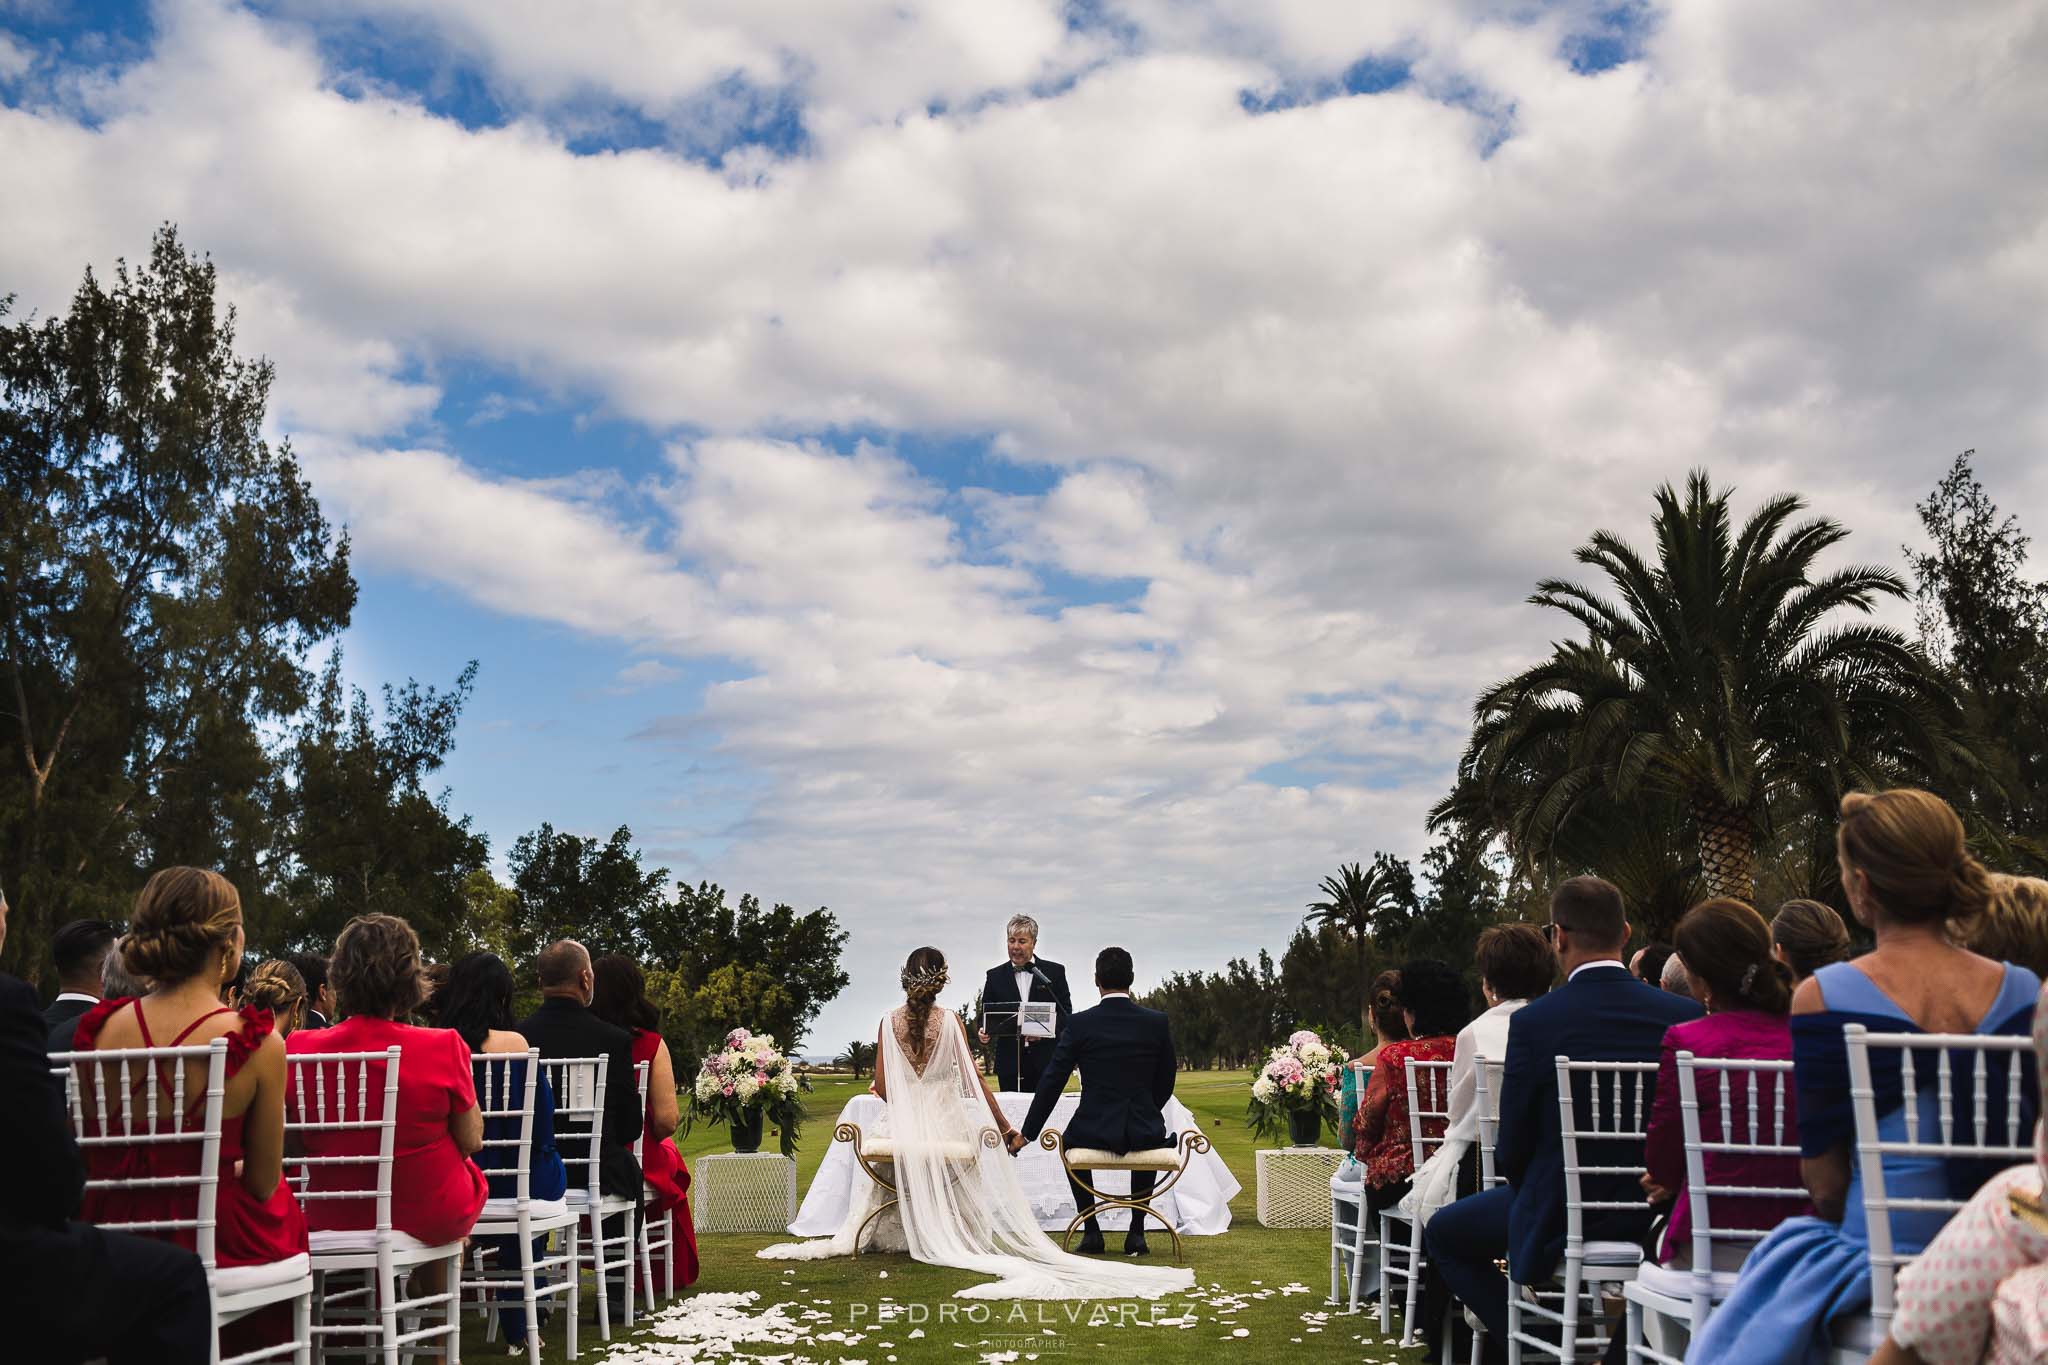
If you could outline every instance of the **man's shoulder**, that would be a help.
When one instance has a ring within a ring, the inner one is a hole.
[[[25,981],[8,974],[0,973],[0,1004],[11,1010],[24,1006],[37,1015],[42,1014],[43,1008],[36,993]]]
[[[1065,970],[1063,965],[1055,961],[1037,956],[1034,960],[1037,966],[1052,975],[1064,975]]]

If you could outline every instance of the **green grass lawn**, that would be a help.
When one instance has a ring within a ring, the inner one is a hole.
[[[951,1294],[983,1277],[918,1264],[901,1254],[795,1263],[758,1260],[753,1252],[787,1235],[698,1235],[703,1270],[697,1283],[650,1321],[644,1317],[608,1345],[598,1339],[587,1293],[579,1357],[614,1365],[723,1358],[912,1365],[922,1362],[1059,1361],[1068,1357],[1139,1361],[1262,1360],[1272,1354],[1312,1361],[1388,1362],[1420,1360],[1420,1351],[1400,1352],[1379,1337],[1372,1318],[1338,1313],[1323,1302],[1328,1285],[1327,1230],[1270,1230],[1256,1224],[1255,1142],[1243,1121],[1248,1072],[1183,1072],[1176,1090],[1244,1188],[1232,1203],[1233,1226],[1224,1236],[1184,1238],[1186,1262],[1196,1273],[1195,1292],[1148,1303],[1040,1304],[952,1299]],[[797,1158],[801,1197],[831,1140],[831,1123],[844,1103],[867,1082],[820,1077]],[[728,1325],[745,1319],[759,1338],[675,1354],[683,1343],[722,1334],[695,1330],[700,1323]],[[724,1129],[699,1129],[677,1143],[689,1161],[730,1149]],[[503,1346],[485,1344],[481,1322],[473,1319],[462,1344],[465,1359],[503,1359]],[[1171,1265],[1170,1241],[1153,1230],[1151,1264]],[[547,1332],[547,1361],[565,1360],[558,1323]],[[714,1297],[749,1293],[759,1296],[745,1305]]]

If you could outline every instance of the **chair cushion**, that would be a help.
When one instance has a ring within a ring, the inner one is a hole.
[[[1179,1148],[1163,1147],[1120,1154],[1101,1149],[1071,1148],[1066,1150],[1066,1160],[1070,1166],[1081,1169],[1118,1169],[1168,1171],[1178,1169],[1182,1163]]]
[[[889,1160],[901,1153],[918,1151],[940,1160],[957,1161],[968,1161],[976,1159],[977,1149],[974,1144],[965,1142],[909,1143],[887,1136],[870,1136],[864,1134],[858,1150],[870,1160]]]
[[[1835,1347],[1863,1354],[1874,1352],[1885,1338],[1885,1334],[1877,1330],[1874,1320],[1867,1312],[1837,1319],[1832,1326],[1831,1339]]]
[[[314,1231],[309,1234],[309,1248],[313,1254],[375,1251],[376,1235],[373,1229],[357,1230],[332,1230]],[[400,1251],[421,1251],[429,1249],[426,1244],[394,1228],[389,1234],[391,1247]]]
[[[516,1198],[493,1198],[486,1201],[479,1216],[479,1221],[508,1221],[518,1218],[519,1202]],[[568,1213],[568,1202],[564,1200],[530,1200],[528,1206],[531,1219],[538,1220],[563,1216]]]
[[[1608,1267],[1635,1265],[1645,1260],[1642,1247],[1635,1243],[1624,1241],[1607,1241],[1595,1240],[1585,1243],[1583,1260],[1585,1265]]]
[[[1673,1299],[1690,1301],[1694,1291],[1692,1271],[1647,1263],[1638,1270],[1635,1284],[1648,1291]],[[1725,1299],[1733,1290],[1739,1271],[1715,1271],[1712,1275],[1711,1298],[1717,1302]]]
[[[605,1194],[600,1194],[598,1201],[599,1210],[605,1214],[634,1208],[634,1201],[623,1197]],[[569,1208],[580,1211],[588,1208],[590,1201],[587,1190],[573,1189],[567,1192],[563,1201]]]
[[[216,1267],[211,1276],[215,1292],[223,1297],[290,1283],[308,1277],[311,1269],[311,1257],[302,1253],[292,1257],[274,1262],[232,1267]]]

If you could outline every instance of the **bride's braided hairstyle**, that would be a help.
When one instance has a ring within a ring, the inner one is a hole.
[[[943,955],[937,948],[926,946],[915,950],[909,955],[899,979],[905,992],[907,1011],[906,1019],[912,1053],[921,1059],[925,1054],[930,1020],[936,997],[948,980],[949,972]]]

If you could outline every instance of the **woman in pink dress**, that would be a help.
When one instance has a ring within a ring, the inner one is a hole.
[[[470,1157],[482,1146],[483,1120],[476,1100],[469,1048],[453,1030],[420,1028],[400,1021],[423,1001],[425,990],[417,937],[406,921],[389,915],[367,915],[351,920],[337,940],[329,971],[340,1020],[329,1028],[297,1031],[287,1043],[292,1056],[401,1049],[391,1207],[393,1227],[427,1245],[444,1245],[466,1238],[487,1197],[486,1179]],[[309,1218],[315,1230],[361,1230],[375,1228],[375,1200],[367,1198],[312,1200]],[[374,1155],[380,1137],[374,1129],[304,1133],[308,1156]],[[373,1189],[373,1163],[310,1167],[313,1189]],[[370,1063],[370,1088],[381,1095],[383,1064]]]
[[[1676,1054],[1689,1051],[1698,1058],[1791,1061],[1792,1049],[1789,1019],[1793,971],[1773,956],[1770,928],[1752,906],[1726,898],[1706,901],[1685,913],[1676,929],[1677,951],[1707,1016],[1670,1026],[1664,1038],[1645,1150],[1646,1173],[1641,1180],[1653,1203],[1674,1202],[1658,1256],[1659,1264],[1690,1267],[1692,1226],[1686,1171]],[[1798,1157],[1708,1152],[1704,1159],[1709,1185],[1801,1187]],[[1764,1231],[1811,1209],[1808,1199],[1731,1197],[1714,1201],[1716,1226]],[[1720,1090],[1709,1071],[1698,1079],[1702,1137],[1711,1142],[1750,1130],[1747,1083],[1731,1086],[1728,1112],[1720,1111]],[[1783,1078],[1783,1113],[1777,1111],[1774,1088],[1760,1083],[1757,1128],[1764,1136],[1781,1133],[1780,1145],[1798,1144],[1796,1107],[1789,1073]]]
[[[692,1213],[687,1198],[691,1174],[671,1139],[680,1117],[674,1068],[668,1047],[659,1031],[660,1014],[647,998],[643,972],[631,959],[617,954],[600,957],[593,964],[595,983],[591,1014],[632,1034],[632,1062],[650,1063],[648,1097],[642,1137],[636,1150],[646,1190],[644,1216],[653,1224],[669,1219],[676,1253],[675,1282],[679,1288],[695,1282],[699,1268]],[[667,1283],[663,1259],[657,1255],[652,1265],[656,1280]]]

